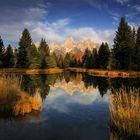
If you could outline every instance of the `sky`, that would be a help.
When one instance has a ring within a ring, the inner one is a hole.
[[[5,45],[11,44],[14,47],[16,47],[21,36],[22,31],[26,28],[30,31],[32,38],[35,43],[40,42],[41,38],[45,38],[48,43],[55,42],[59,44],[65,41],[67,38],[72,37],[78,41],[85,39],[91,39],[98,43],[104,42],[108,42],[110,46],[113,44],[113,39],[119,23],[120,17],[124,16],[131,26],[138,27],[140,24],[140,0],[0,0],[0,35],[4,41]]]

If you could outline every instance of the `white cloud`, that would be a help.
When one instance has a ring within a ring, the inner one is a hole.
[[[117,2],[121,4],[122,5],[123,5],[131,0],[114,0]]]
[[[77,40],[88,39],[86,38],[91,39],[94,41],[99,43],[104,42],[108,42],[111,46],[112,44],[112,42],[114,37],[115,31],[113,29],[103,30],[96,30],[92,28],[88,27],[83,27],[85,28],[73,29],[66,29],[66,32],[68,36],[71,36],[77,39]]]
[[[20,9],[20,14],[18,8],[14,9],[6,10],[8,9],[3,9],[3,14],[6,16],[1,16],[2,13],[0,13],[0,23],[0,34],[3,38],[3,39],[7,41],[18,42],[22,32],[24,28],[28,28],[30,32],[34,42],[39,42],[42,37],[46,39],[48,43],[53,42],[61,43],[62,42],[68,37],[72,37],[78,40],[87,39],[91,39],[96,42],[101,43],[103,41],[109,42],[110,45],[112,43],[114,31],[112,29],[104,30],[96,30],[90,27],[86,27],[76,28],[69,27],[69,25],[71,21],[69,18],[60,19],[55,21],[56,22],[47,22],[45,18],[43,17],[47,17],[48,11],[47,11],[43,8],[35,7],[37,8],[24,8]]]
[[[30,29],[32,36],[35,42],[40,40],[40,38],[44,38],[49,42],[53,42],[55,41],[59,43],[65,40],[63,36],[62,34],[61,36],[61,34],[57,28],[57,25],[60,29],[60,25],[62,29],[64,26],[65,26],[65,22],[63,27],[63,24],[59,24],[61,23],[58,21],[56,22],[51,24],[49,23],[40,23],[42,22],[34,23],[30,23],[30,25],[32,29]]]
[[[54,89],[56,90],[51,90],[50,93],[46,99],[44,103],[44,109],[45,107],[49,108],[59,111],[59,112],[68,113],[72,111],[70,107],[70,105],[74,104],[85,105],[90,105],[95,103],[95,104],[100,102],[105,103],[107,103],[109,98],[109,90],[102,98],[98,89],[93,89],[90,93],[90,94],[86,92],[84,93],[78,92],[80,91],[75,91],[73,95],[72,96],[68,96],[67,94],[68,93],[64,91],[63,88],[59,88],[61,87]],[[62,103],[61,101],[63,101],[63,105]]]
[[[134,8],[136,10],[139,12],[140,12],[140,5],[135,5]]]

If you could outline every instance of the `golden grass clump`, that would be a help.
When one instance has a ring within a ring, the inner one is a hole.
[[[13,111],[15,115],[24,115],[25,113],[29,113],[33,110],[36,110],[37,111],[41,109],[41,106],[42,102],[40,97],[37,93],[34,97],[30,96],[24,92],[22,94],[21,92],[20,98],[15,104],[13,107]]]
[[[27,93],[21,89],[21,78],[14,76],[8,76],[2,75],[0,78],[0,113],[11,113],[13,115],[24,115],[25,113],[29,113],[34,110],[40,110],[42,103],[41,98],[37,93],[35,96],[31,96]]]
[[[123,88],[122,88],[117,91],[113,91],[113,94],[110,99],[110,103],[111,121],[111,127],[117,129],[120,133],[124,133],[133,136],[133,135],[138,136],[140,136],[140,89],[130,89],[129,91]]]

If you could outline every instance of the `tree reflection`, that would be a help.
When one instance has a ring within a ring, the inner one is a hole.
[[[50,86],[48,85],[54,85],[57,79],[59,79],[59,75],[23,75],[22,78],[21,86],[24,91],[28,92],[28,94],[32,95],[32,96],[36,94],[38,91],[41,97],[43,101],[44,99],[45,101],[46,96],[48,95],[50,90]]]
[[[107,92],[109,88],[109,79],[105,77],[92,77],[86,74],[83,75],[83,80],[85,83],[85,87],[93,86],[93,88],[97,88],[97,86],[101,95],[102,96],[107,93]]]
[[[140,87],[140,78],[114,78],[110,79],[110,84],[112,89],[118,89],[122,87],[122,86],[126,88],[128,90],[132,88],[136,88],[136,89]]]
[[[100,92],[101,96],[105,96],[103,95],[106,94],[109,89],[118,89],[122,87],[123,86],[129,89],[133,87],[138,88],[139,88],[140,78],[134,78],[136,79],[130,78],[115,78],[97,77],[89,76],[88,74],[84,73],[79,73],[67,71],[63,71],[65,72],[63,74],[53,75],[23,75],[22,77],[22,81],[21,86],[23,90],[27,92],[31,95],[35,95],[35,93],[39,92],[42,99],[42,100],[46,100],[45,99],[49,93],[50,89],[50,85],[54,85],[57,81],[57,80],[62,81],[64,78],[66,83],[77,81],[78,82],[83,81],[86,88],[90,87],[91,86],[94,88],[98,88],[99,92]]]

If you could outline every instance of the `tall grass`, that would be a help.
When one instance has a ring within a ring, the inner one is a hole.
[[[29,113],[33,110],[40,110],[41,108],[41,104],[42,104],[40,96],[38,94],[34,96],[30,96],[28,93],[24,92],[21,88],[21,78],[15,76],[11,76],[1,75],[0,78],[0,113],[5,114],[20,115],[24,115],[25,113]]]
[[[120,134],[124,134],[132,136],[136,136],[140,137],[140,89],[131,89],[128,91],[127,89],[123,88],[122,88],[117,91],[113,91],[113,94],[110,99],[110,103],[111,121],[111,127],[116,129]]]
[[[32,110],[34,110],[39,111],[41,108],[41,99],[39,95],[37,93],[34,97],[30,96],[24,92],[22,94],[21,92],[20,99],[14,104],[13,109],[14,116],[15,115],[25,115],[23,114],[32,112]]]

